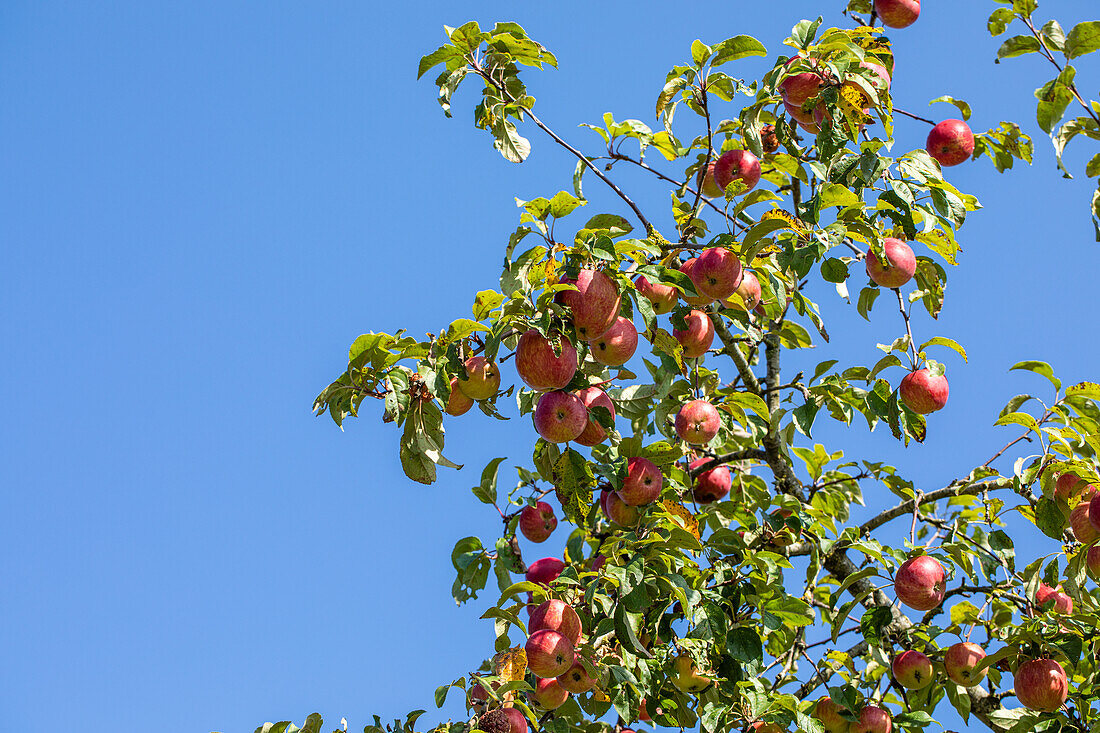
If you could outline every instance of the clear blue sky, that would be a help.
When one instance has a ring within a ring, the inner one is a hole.
[[[366,330],[426,332],[468,312],[474,291],[495,285],[503,246],[518,220],[513,200],[569,189],[573,162],[530,128],[535,153],[522,167],[506,163],[470,124],[474,94],[460,95],[454,121],[442,117],[430,81],[415,82],[417,60],[440,43],[442,24],[515,19],[559,55],[561,69],[526,75],[543,119],[593,151],[597,137],[574,126],[608,112],[649,121],[667,68],[687,57],[689,43],[751,32],[775,54],[794,21],[823,12],[838,25],[840,1],[649,3],[477,4],[476,12],[445,3],[289,2],[86,3],[11,0],[0,7],[0,399],[0,583],[0,711],[12,730],[234,732],[316,710],[360,728],[374,711],[393,717],[430,703],[434,686],[462,675],[491,650],[491,625],[476,622],[482,604],[454,608],[449,550],[462,535],[497,536],[499,520],[469,496],[481,465],[494,456],[528,457],[533,433],[472,413],[448,433],[448,455],[469,467],[425,488],[402,477],[395,433],[370,406],[342,432],[309,412],[313,396],[339,372],[350,340]],[[1036,138],[1037,165],[998,177],[987,161],[959,166],[949,178],[986,204],[964,229],[962,265],[951,272],[949,305],[938,325],[918,318],[918,334],[952,336],[971,351],[970,366],[948,356],[952,402],[932,420],[929,442],[903,453],[887,434],[822,429],[816,438],[894,463],[929,488],[984,460],[1015,434],[989,426],[1007,397],[1045,386],[1039,377],[1005,371],[1020,358],[1047,358],[1066,381],[1100,378],[1092,299],[1100,256],[1087,215],[1089,181],[1063,181],[1054,169],[1050,144],[1035,125],[1032,91],[1051,75],[1036,56],[993,65],[996,46],[983,30],[992,2],[928,3],[918,25],[896,34],[896,104],[935,117],[954,117],[954,108],[926,102],[945,92],[971,101],[976,129],[1018,118]],[[900,326],[886,307],[868,325],[834,295],[821,293],[835,342],[820,353],[870,362]],[[663,213],[668,192],[630,170],[622,183],[635,197]],[[1044,0],[1042,11],[1069,24],[1095,15],[1091,1]],[[928,127],[901,120],[898,149],[921,147]],[[1084,90],[1100,87],[1100,68],[1091,57],[1079,68]],[[590,179],[592,214],[615,205]],[[753,59],[734,70],[758,76],[765,63]],[[1068,158],[1082,172],[1086,144]],[[869,492],[872,507],[890,500]]]

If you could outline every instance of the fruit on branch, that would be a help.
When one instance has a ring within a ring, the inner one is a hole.
[[[645,505],[655,500],[660,496],[663,484],[663,477],[658,467],[649,460],[639,457],[628,458],[627,469],[627,476],[618,492],[619,497],[628,505],[633,507]]]
[[[874,88],[880,92],[889,90],[891,86],[891,76],[885,66],[871,61],[864,61],[859,63],[860,67],[871,71],[875,79],[871,81]]]
[[[617,492],[606,489],[601,494],[601,506],[608,519],[614,524],[625,527],[636,525],[640,516],[640,511],[635,507],[626,504]]]
[[[804,129],[816,133],[820,129],[810,130],[809,127],[816,127],[815,119],[815,115],[813,110],[808,111],[802,110],[800,106],[793,105],[788,102],[784,102],[784,108],[789,115]]]
[[[742,277],[742,265],[738,257],[727,248],[713,247],[705,250],[700,254],[693,268],[693,279],[697,278],[697,288],[700,293],[708,296],[715,300],[723,300],[731,296],[740,284]]]
[[[985,651],[975,643],[969,642],[960,642],[949,647],[944,657],[944,665],[947,676],[957,684],[967,688],[977,686],[986,676],[985,668],[978,672],[977,668],[986,656]]]
[[[779,146],[779,142],[774,125],[770,124],[766,124],[761,127],[760,134],[762,147],[765,153],[773,153],[777,151]]]
[[[685,293],[683,296],[684,301],[690,305],[697,306],[709,304],[713,299],[704,294],[700,286],[700,277],[696,274],[695,268],[699,258],[693,257],[685,261],[680,266],[680,271],[687,276],[692,282],[697,295],[695,296],[690,296]]]
[[[778,724],[770,722],[757,721],[752,724],[751,729],[754,733],[783,733],[783,729]]]
[[[675,430],[680,439],[690,444],[699,445],[704,445],[710,442],[717,434],[721,425],[721,420],[717,407],[705,400],[697,399],[684,404],[677,413],[675,420]]]
[[[572,606],[559,599],[550,599],[538,606],[531,612],[528,627],[531,632],[546,629],[559,632],[575,645],[579,642],[583,629],[582,622]]]
[[[769,515],[770,521],[768,525],[769,530],[774,525],[778,525],[779,529],[771,530],[770,544],[777,547],[786,547],[794,543],[797,538],[795,531],[785,520],[792,516],[791,510],[785,509],[778,509]]]
[[[569,697],[569,692],[563,689],[556,678],[538,678],[535,683],[535,690],[528,694],[528,698],[537,706],[544,710],[553,710],[564,704]]]
[[[528,729],[527,720],[520,711],[514,708],[497,708],[478,717],[477,728],[486,733],[526,733]]]
[[[715,333],[713,324],[704,312],[697,310],[692,310],[685,318],[687,330],[673,329],[673,336],[680,344],[683,349],[684,358],[697,358],[703,356],[711,346]]]
[[[691,656],[686,654],[680,654],[674,659],[672,672],[669,677],[673,685],[682,692],[691,693],[700,692],[710,686],[713,680],[700,672]]]
[[[891,237],[884,239],[883,243],[886,265],[874,252],[869,250],[866,256],[866,270],[869,277],[873,282],[882,287],[893,288],[898,288],[910,281],[916,270],[916,260],[913,250],[902,240]]]
[[[786,77],[778,86],[779,92],[786,104],[799,108],[805,103],[819,94],[825,82],[824,78],[819,74],[813,71],[804,71]],[[801,59],[813,67],[817,68],[818,62],[813,59]],[[798,61],[800,57],[794,56],[785,64],[786,68]]]
[[[533,506],[526,506],[521,510],[518,525],[522,534],[531,542],[540,543],[548,539],[556,528],[558,521],[549,503],[539,501]]]
[[[1100,539],[1100,530],[1093,526],[1090,519],[1090,501],[1082,501],[1071,511],[1070,518],[1070,525],[1075,538],[1080,542],[1086,545],[1091,545]]]
[[[482,683],[477,682],[476,678],[472,678],[469,690],[467,696],[467,702],[469,707],[478,707],[483,710],[490,698],[489,693]],[[492,683],[486,683],[495,691],[500,687],[500,683],[494,682]]]
[[[850,729],[851,733],[890,733],[892,729],[892,719],[888,711],[882,708],[871,705],[863,708],[860,712],[858,722],[853,723]]]
[[[545,392],[564,388],[572,379],[578,367],[578,356],[576,348],[564,336],[558,339],[559,350],[556,354],[552,342],[534,329],[530,329],[521,336],[517,344],[515,355],[516,370],[527,385],[536,390]]]
[[[891,668],[894,679],[904,688],[914,690],[925,687],[933,680],[933,667],[930,658],[921,652],[914,650],[906,650],[894,658]]]
[[[1032,710],[1042,712],[1052,712],[1058,709],[1068,697],[1068,681],[1065,671],[1057,661],[1050,659],[1034,659],[1020,665],[1014,676],[1014,687],[1017,698],[1021,704]]]
[[[628,361],[635,353],[638,343],[638,333],[636,327],[630,319],[620,316],[606,333],[589,343],[593,358],[598,362],[607,366],[620,366]]]
[[[929,134],[926,143],[927,152],[943,166],[948,167],[957,165],[968,160],[974,151],[975,145],[974,137],[968,125],[964,121],[956,119],[947,119],[935,125]]]
[[[714,174],[715,161],[713,160],[707,165],[705,175],[701,167],[696,175],[696,184],[703,195],[709,198],[721,197],[725,194],[715,181]]]
[[[597,387],[589,387],[578,392],[577,395],[585,406],[587,423],[582,432],[575,440],[579,444],[590,447],[602,442],[608,437],[605,428],[587,411],[600,406],[608,411],[613,422],[616,416],[615,409],[609,396],[602,390]]]
[[[525,575],[526,580],[532,582],[547,585],[557,578],[565,568],[565,564],[561,559],[552,557],[545,557],[530,564]]]
[[[894,586],[895,593],[900,601],[911,608],[921,611],[928,611],[937,607],[943,600],[946,590],[946,575],[943,567],[936,559],[926,555],[921,555],[905,561],[900,567],[895,575]]]
[[[637,716],[638,720],[646,722],[651,722],[651,716],[646,707],[646,699],[642,698],[639,704],[638,714]]]
[[[918,414],[930,414],[943,408],[947,404],[949,393],[948,381],[945,376],[933,374],[929,369],[924,368],[919,370],[911,372],[902,379],[899,390],[901,400],[905,405]]]
[[[483,400],[494,396],[498,391],[501,379],[498,366],[493,362],[479,355],[468,358],[465,362],[465,368],[468,376],[466,380],[458,379],[457,384],[462,393],[472,400]]]
[[[583,401],[573,394],[559,390],[542,394],[533,413],[533,421],[535,429],[544,440],[553,443],[563,443],[577,439],[584,431],[588,424],[588,411]]]
[[[733,308],[747,312],[752,310],[761,303],[762,291],[759,281],[753,272],[745,270],[740,283],[732,296],[723,302],[723,306],[727,308]]]
[[[1088,548],[1086,558],[1086,565],[1089,575],[1095,580],[1100,580],[1100,545],[1093,545]]]
[[[639,275],[634,282],[639,293],[650,301],[656,314],[661,315],[670,312],[675,306],[678,300],[679,292],[674,286],[657,283],[652,283],[645,275]]]
[[[841,715],[846,709],[836,703],[829,696],[824,696],[818,699],[811,715],[820,722],[824,728],[826,733],[849,733],[851,723]]]
[[[569,669],[557,677],[557,679],[562,688],[569,692],[578,694],[586,692],[595,686],[596,680],[590,676],[587,670],[579,657],[578,657]]]
[[[621,299],[616,285],[613,280],[600,271],[591,269],[582,269],[576,279],[564,279],[560,282],[574,285],[578,289],[560,291],[556,296],[557,302],[570,308],[572,313],[572,320],[579,339],[589,341],[598,338],[610,328],[619,314]]]
[[[1100,531],[1100,493],[1096,493],[1089,501],[1089,512],[1088,514],[1091,525]]]
[[[530,634],[525,646],[528,662],[528,667],[536,676],[544,678],[555,678],[567,671],[573,665],[575,658],[574,646],[564,635],[556,631],[548,629],[543,629]]]
[[[921,0],[874,0],[874,9],[884,26],[897,29],[905,28],[911,25],[918,19],[920,12]]]
[[[1040,607],[1044,607],[1049,602],[1053,602],[1050,612],[1067,615],[1072,614],[1073,608],[1073,602],[1071,597],[1067,594],[1058,589],[1053,588],[1041,582],[1035,594],[1035,601]]]
[[[732,477],[728,466],[718,465],[696,476],[693,483],[693,499],[700,504],[708,504],[722,499],[729,493],[732,483]],[[711,458],[703,457],[690,463],[689,467],[692,471],[710,462]]]
[[[1083,480],[1071,473],[1063,473],[1058,476],[1055,482],[1055,495],[1056,497],[1068,502],[1073,498],[1083,493],[1087,493],[1090,499],[1096,492],[1094,488],[1085,484]]]
[[[735,180],[739,180],[745,184],[747,190],[754,188],[760,180],[761,174],[760,162],[752,152],[743,150],[729,150],[722,154],[715,163],[714,174],[715,182],[724,191],[728,185]]]
[[[445,408],[446,413],[453,416],[459,416],[464,414],[472,408],[474,401],[463,393],[458,385],[458,378],[452,377],[450,381],[450,393]]]

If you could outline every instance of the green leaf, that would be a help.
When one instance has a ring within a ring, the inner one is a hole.
[[[970,119],[972,112],[970,105],[965,101],[957,99],[948,95],[944,95],[930,101],[929,105],[941,102],[945,102],[955,105],[959,110],[963,120],[965,121]]]
[[[1085,21],[1074,26],[1066,37],[1065,44],[1065,54],[1068,59],[1072,59],[1100,49],[1100,21]]]
[[[1030,360],[1019,362],[1011,367],[1009,371],[1016,370],[1027,370],[1043,376],[1049,380],[1054,385],[1056,389],[1061,389],[1061,381],[1055,377],[1052,367],[1048,364],[1041,361]]]
[[[987,23],[987,27],[991,35],[995,37],[1004,33],[1007,27],[1015,18],[1013,12],[1008,8],[997,8],[990,16]]]
[[[587,204],[583,199],[574,196],[562,190],[554,196],[550,201],[550,215],[556,218],[561,218],[568,215],[578,207]]]
[[[998,50],[997,55],[997,59],[1007,58],[1011,58],[1030,53],[1037,52],[1040,50],[1040,45],[1038,40],[1032,36],[1019,35],[1006,40]]]
[[[846,281],[849,275],[848,266],[842,261],[836,258],[829,257],[823,261],[821,267],[821,273],[824,280],[833,283],[841,283]]]
[[[767,51],[765,46],[752,36],[744,35],[739,35],[721,42],[714,47],[714,55],[711,65],[712,69],[728,62],[752,56],[767,56]]]
[[[455,46],[448,44],[439,48],[421,59],[418,69],[417,79],[421,78],[427,71],[441,63],[444,63],[454,58],[461,58],[462,54]]]
[[[495,504],[497,500],[497,491],[496,487],[499,464],[507,458],[504,457],[498,457],[489,462],[483,470],[479,486],[473,488],[472,491],[478,499],[487,504]]]
[[[494,146],[506,160],[515,163],[521,163],[529,156],[531,149],[529,141],[521,136],[513,123],[507,120],[500,119],[492,126],[491,131],[494,137]]]
[[[937,336],[930,339],[920,346],[918,350],[920,352],[924,351],[926,347],[933,345],[945,346],[954,350],[967,362],[967,354],[964,348],[954,340],[944,337]]]
[[[1034,521],[1037,527],[1046,535],[1057,540],[1061,540],[1066,526],[1066,521],[1065,517],[1055,501],[1043,495],[1039,500],[1036,508]]]
[[[739,626],[730,630],[727,635],[727,647],[729,654],[742,663],[749,664],[762,661],[763,657],[763,647],[759,633],[751,627]]]

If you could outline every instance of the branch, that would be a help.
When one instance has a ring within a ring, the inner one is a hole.
[[[910,118],[927,123],[934,126],[936,123],[932,120],[922,117],[899,108],[894,107],[894,112],[899,113]]]
[[[739,348],[737,340],[729,331],[720,315],[716,313],[710,313],[709,316],[720,339],[725,346],[724,352],[732,358],[748,391],[761,396],[762,392],[759,381],[749,365],[747,360]]]
[[[752,459],[763,461],[766,459],[766,455],[765,450],[750,448],[713,457],[712,459],[690,472],[693,478],[718,466],[733,462]]]

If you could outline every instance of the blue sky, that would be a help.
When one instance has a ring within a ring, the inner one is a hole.
[[[687,57],[690,41],[751,33],[776,54],[794,21],[827,10],[826,21],[841,25],[840,2],[694,3],[686,11],[655,3],[472,4],[459,12],[452,3],[120,2],[105,4],[13,0],[0,7],[0,319],[2,413],[0,603],[0,706],[11,729],[251,731],[258,723],[317,712],[360,728],[375,711],[391,717],[431,704],[434,687],[464,674],[492,649],[491,625],[475,622],[482,605],[454,608],[450,548],[463,535],[497,536],[499,521],[467,492],[490,457],[527,458],[534,433],[472,413],[448,432],[448,455],[468,468],[426,488],[404,479],[397,458],[397,434],[370,406],[342,432],[309,412],[313,396],[338,373],[352,338],[367,330],[430,332],[468,312],[475,291],[495,285],[503,247],[518,218],[513,201],[568,189],[574,163],[531,128],[534,155],[521,167],[505,162],[470,124],[473,93],[459,95],[453,121],[442,117],[429,79],[415,82],[417,60],[442,41],[441,25],[515,19],[560,57],[561,70],[526,74],[544,121],[593,152],[597,137],[575,126],[605,113],[649,120],[667,69]],[[992,64],[997,45],[983,30],[992,3],[928,3],[919,24],[896,34],[895,103],[920,114],[952,118],[955,108],[926,102],[946,92],[973,104],[975,129],[1016,118],[1036,137],[1036,165],[998,177],[987,160],[951,169],[950,179],[986,205],[964,228],[962,264],[951,271],[948,307],[937,325],[917,318],[918,334],[951,336],[968,346],[970,365],[948,356],[952,402],[932,421],[928,443],[903,452],[887,434],[822,427],[818,440],[893,463],[928,487],[940,485],[988,457],[1015,434],[990,426],[1003,402],[1019,392],[1045,389],[1041,378],[1006,370],[1021,358],[1046,358],[1067,382],[1099,378],[1091,296],[1100,257],[1087,216],[1090,182],[1058,177],[1049,143],[1035,125],[1032,91],[1052,75],[1037,56]],[[870,363],[901,326],[887,307],[866,324],[834,294],[821,293],[834,341],[819,354]],[[667,192],[633,171],[622,171],[622,183],[668,230]],[[1090,17],[1089,2],[1044,0],[1040,14],[1070,24]],[[927,126],[899,119],[898,150],[922,147]],[[585,183],[591,213],[618,208],[593,179]],[[1083,89],[1097,89],[1100,69],[1092,57],[1078,68]],[[732,71],[756,77],[766,62],[752,59]],[[1073,171],[1082,171],[1086,144],[1068,155]],[[1020,555],[1054,549],[1037,541]],[[872,507],[890,500],[867,492]]]

